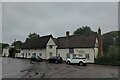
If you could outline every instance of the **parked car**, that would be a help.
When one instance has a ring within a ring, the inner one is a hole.
[[[32,56],[31,59],[31,61],[36,62],[42,62],[42,58],[38,56]]]
[[[60,63],[64,62],[63,61],[62,57],[54,56],[52,58],[51,56],[48,60],[47,58],[47,62],[52,63],[56,63],[56,64]]]
[[[68,58],[66,61],[67,64],[79,64],[81,66],[86,66],[87,62],[87,59],[86,58],[82,58],[76,57],[74,58]]]

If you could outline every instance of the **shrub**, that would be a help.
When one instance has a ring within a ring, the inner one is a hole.
[[[109,65],[111,65],[120,66],[120,53],[119,55],[118,51],[120,48],[118,47],[112,46],[110,47],[109,48],[108,53],[106,53],[102,56],[98,56],[96,60],[95,61],[96,64]]]

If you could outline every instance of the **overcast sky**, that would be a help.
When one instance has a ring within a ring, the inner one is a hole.
[[[6,2],[2,3],[2,42],[11,44],[14,40],[14,39],[18,40],[25,41],[25,38],[29,35],[27,34],[35,32],[42,36],[50,34],[51,34],[55,37],[57,37],[64,36],[66,31],[69,30],[71,35],[78,27],[85,26],[85,25],[90,26],[93,31],[97,31],[100,26],[101,29],[103,34],[104,33],[118,30],[118,3],[108,2],[85,2],[86,3],[80,2],[61,2],[55,3],[57,2],[44,2],[46,3],[40,2],[28,2],[24,3],[16,2]]]

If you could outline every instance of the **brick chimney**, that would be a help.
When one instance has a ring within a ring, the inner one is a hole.
[[[66,31],[66,48],[68,48],[68,43],[69,35],[69,31]]]
[[[103,56],[103,45],[101,44],[103,44],[102,40],[101,29],[99,27],[98,32],[98,54],[99,56]]]
[[[69,31],[66,31],[66,37],[69,37]]]

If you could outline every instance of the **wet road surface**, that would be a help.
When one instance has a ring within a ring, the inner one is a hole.
[[[28,62],[30,61],[26,59],[22,59],[10,58],[2,58],[2,77],[5,78],[3,77],[8,78],[20,78],[27,72],[21,72],[21,70],[28,69],[30,69],[28,68],[32,65]]]
[[[3,60],[2,71],[3,69],[2,76],[5,78],[117,78],[118,76],[118,67],[112,66],[105,66],[101,65],[89,64],[86,66],[70,65],[64,64],[66,63],[60,64],[48,63],[44,61],[42,62],[31,64],[30,65],[30,61],[28,59],[24,59],[8,58],[4,58]]]

